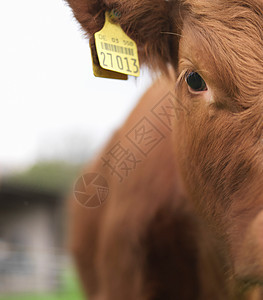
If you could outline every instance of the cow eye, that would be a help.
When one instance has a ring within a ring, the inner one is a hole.
[[[191,72],[187,74],[186,75],[186,81],[188,85],[194,92],[205,91],[207,90],[207,87],[205,82],[201,76],[196,72]]]

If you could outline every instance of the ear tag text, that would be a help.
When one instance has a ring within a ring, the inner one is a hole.
[[[136,43],[126,35],[119,24],[112,21],[109,16],[109,12],[105,12],[105,23],[103,28],[94,34],[96,48],[99,61],[101,68],[121,73],[138,77],[140,73],[138,54],[137,47]]]
[[[108,78],[112,79],[127,80],[128,78],[129,77],[125,74],[123,74],[116,72],[112,71],[101,68],[101,67],[99,63],[95,47],[95,45],[92,45],[90,40],[90,43],[91,55],[92,59],[93,73],[95,77]]]

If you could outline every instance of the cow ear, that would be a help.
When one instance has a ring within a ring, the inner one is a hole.
[[[145,63],[154,69],[158,69],[162,71],[166,71],[169,64],[175,67],[177,66],[178,47],[181,27],[179,15],[179,0],[168,1],[162,0],[67,0],[76,18],[81,25],[88,37],[92,38],[95,32],[99,31],[104,26],[105,11],[110,11],[114,8],[120,15],[118,21],[122,28],[137,44],[141,64]]]

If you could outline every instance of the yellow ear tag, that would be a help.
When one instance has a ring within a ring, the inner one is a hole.
[[[94,35],[95,39],[95,43],[100,65],[102,68],[124,74],[136,76],[136,77],[140,75],[139,63],[137,47],[136,43],[125,34],[121,27],[118,23],[114,23],[109,16],[109,12],[105,12],[105,23],[103,28]]]
[[[94,76],[104,78],[116,79],[123,80],[127,80],[128,78],[129,77],[125,74],[123,74],[116,72],[104,69],[99,65],[99,63],[96,51],[95,46],[92,46],[91,41],[90,39],[90,45],[92,61],[93,71]]]

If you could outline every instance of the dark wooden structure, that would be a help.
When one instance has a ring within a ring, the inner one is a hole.
[[[58,193],[43,191],[33,188],[19,186],[3,182],[0,186],[0,293],[40,292],[53,290],[59,287],[61,271],[65,254],[63,242],[64,238],[64,206],[63,197]]]

